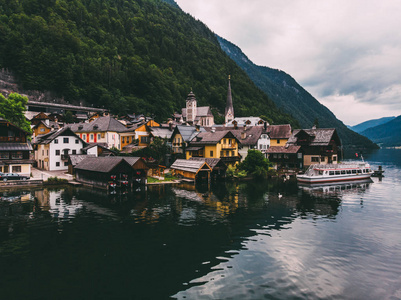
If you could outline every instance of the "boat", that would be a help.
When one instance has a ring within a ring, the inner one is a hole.
[[[333,164],[328,164],[324,165],[320,164],[311,165],[304,174],[297,175],[297,181],[303,183],[307,183],[311,184],[316,183],[323,183],[336,182],[357,180],[361,180],[370,178],[374,172],[372,170],[369,164],[363,161],[361,162],[352,162]]]

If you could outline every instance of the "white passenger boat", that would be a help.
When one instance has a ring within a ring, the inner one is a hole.
[[[370,178],[373,173],[374,173],[368,163],[361,161],[363,162],[354,162],[334,164],[320,165],[318,164],[310,166],[305,173],[301,175],[297,175],[297,181],[304,183],[318,183],[335,182],[355,180],[360,180]]]

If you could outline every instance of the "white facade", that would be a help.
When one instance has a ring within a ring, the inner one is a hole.
[[[257,149],[264,153],[270,146],[270,138],[268,134],[264,133],[263,132],[257,142]]]
[[[49,169],[47,169],[51,171],[56,170],[68,170],[68,154],[82,154],[82,149],[84,146],[82,140],[77,137],[71,136],[64,136],[60,135],[49,143]]]

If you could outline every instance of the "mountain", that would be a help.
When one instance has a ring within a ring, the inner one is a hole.
[[[322,128],[336,128],[342,140],[343,145],[347,147],[376,148],[377,146],[366,138],[347,128],[342,121],[338,120],[330,110],[319,102],[289,75],[283,71],[256,65],[243,53],[239,47],[221,37],[217,36],[219,42],[222,49],[244,70],[257,86],[269,96],[275,103],[280,108],[298,120],[302,128],[310,128],[316,123]]]
[[[369,128],[381,125],[386,123],[396,118],[395,116],[391,117],[385,117],[378,119],[369,120],[362,123],[358,124],[354,126],[350,126],[349,128],[354,131],[358,133],[360,133]]]
[[[0,69],[6,69],[14,73],[19,89],[26,91],[51,91],[55,98],[60,98],[73,104],[82,104],[108,108],[115,114],[137,113],[154,114],[157,120],[165,120],[185,105],[185,100],[191,88],[196,95],[199,105],[211,105],[215,116],[224,113],[228,84],[227,78],[230,73],[235,112],[237,116],[265,116],[276,124],[290,123],[295,126],[299,123],[290,116],[280,111],[269,97],[257,88],[244,71],[222,51],[215,35],[202,23],[180,10],[173,0],[168,0],[166,4],[160,0],[137,0],[133,1],[115,0],[26,0],[14,1],[0,0]]]
[[[371,127],[363,131],[361,134],[367,137],[376,143],[381,144],[385,147],[401,146],[401,134],[400,136],[401,128],[401,115],[386,123],[373,127]]]

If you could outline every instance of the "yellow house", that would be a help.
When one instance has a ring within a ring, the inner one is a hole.
[[[291,125],[289,124],[286,124],[282,125],[271,125],[267,126],[267,133],[270,139],[270,147],[281,146],[285,146],[285,145],[291,136]]]
[[[192,139],[189,146],[186,150],[186,159],[190,159],[192,157],[219,158],[225,163],[231,165],[235,165],[240,161],[240,157],[238,153],[239,144],[240,144],[238,140],[231,131],[227,130],[219,131],[215,131],[213,130],[209,132],[203,132],[199,133],[196,137]]]
[[[161,125],[153,120],[150,120],[148,121],[137,128],[135,130],[135,138],[138,139],[138,146],[147,146],[149,145],[151,141],[150,132],[150,127],[158,127]]]
[[[202,132],[206,132],[206,131],[203,127],[197,126],[177,125],[174,129],[170,141],[171,139],[173,153],[184,153],[184,150],[188,145],[198,134]]]

